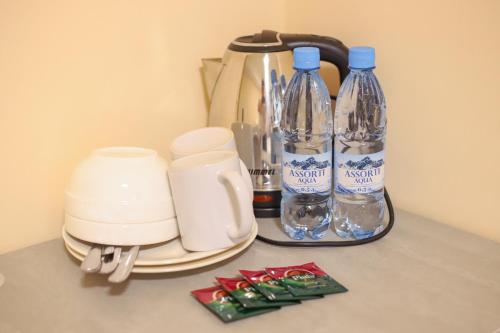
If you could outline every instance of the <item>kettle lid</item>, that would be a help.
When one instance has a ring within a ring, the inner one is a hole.
[[[283,43],[280,37],[280,33],[270,30],[264,30],[260,33],[257,33],[252,35],[242,36],[235,39],[228,47],[228,49],[233,51],[240,52],[263,53],[268,52],[273,52],[286,51],[290,49],[285,43]]]

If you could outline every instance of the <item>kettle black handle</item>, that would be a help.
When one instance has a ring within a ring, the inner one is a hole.
[[[330,37],[316,35],[302,34],[281,34],[280,37],[283,43],[287,45],[291,49],[299,47],[317,47],[320,51],[320,59],[333,64],[338,68],[340,76],[341,84],[349,72],[348,63],[348,48],[340,41],[334,38]]]

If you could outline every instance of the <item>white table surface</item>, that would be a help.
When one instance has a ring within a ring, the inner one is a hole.
[[[396,223],[392,232],[383,239],[363,246],[342,248],[280,248],[256,241],[249,249],[238,256],[217,265],[189,272],[154,275],[135,275],[122,285],[109,285],[104,276],[83,274],[74,260],[65,251],[62,240],[58,239],[0,256],[0,272],[5,278],[5,283],[0,288],[0,332],[210,332],[468,332],[493,332],[500,328],[500,244],[402,211],[396,211]],[[301,305],[286,307],[274,312],[228,324],[223,323],[189,295],[191,290],[211,286],[214,276],[232,276],[239,268],[256,269],[266,266],[276,266],[305,263],[313,260],[339,281],[349,288],[349,292],[305,302]]]

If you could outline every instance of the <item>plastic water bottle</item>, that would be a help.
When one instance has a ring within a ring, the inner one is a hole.
[[[384,146],[386,130],[386,108],[385,99],[379,83],[373,72],[375,65],[375,50],[370,47],[354,47],[349,50],[349,66],[351,71],[341,86],[337,100],[334,122],[335,139],[334,146],[334,198],[333,218],[336,233],[343,238],[350,238],[361,239],[373,236],[384,229]]]
[[[332,174],[332,145],[333,123],[329,92],[318,71],[320,66],[319,49],[311,47],[304,47],[294,49],[294,67],[296,71],[288,84],[283,101],[283,108],[280,123],[280,132],[282,144],[282,188],[281,221],[284,230],[293,239],[304,239],[306,234],[315,239],[321,238],[329,228],[331,220],[332,200],[331,196]]]

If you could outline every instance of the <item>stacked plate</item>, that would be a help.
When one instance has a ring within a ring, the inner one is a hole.
[[[207,266],[217,263],[234,256],[241,252],[251,245],[257,234],[258,230],[257,223],[254,222],[250,236],[242,242],[230,248],[199,252],[193,252],[185,250],[182,246],[180,238],[176,238],[169,241],[152,245],[141,246],[140,250],[134,265],[132,272],[137,273],[162,273],[175,272],[189,270]],[[93,244],[71,236],[63,226],[62,235],[66,248],[71,255],[80,261],[83,261]]]

